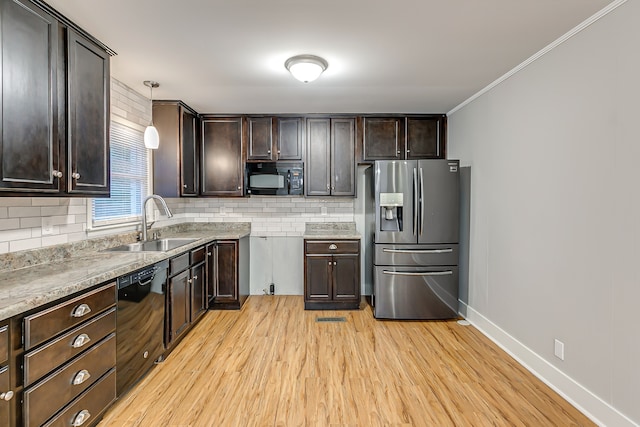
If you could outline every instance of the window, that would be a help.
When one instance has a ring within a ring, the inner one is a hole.
[[[144,145],[142,132],[116,122],[112,121],[110,141],[111,169],[111,198],[93,199],[92,206],[93,227],[127,223],[138,221],[141,215],[141,207],[143,199],[148,195],[148,178],[149,174],[147,150]]]

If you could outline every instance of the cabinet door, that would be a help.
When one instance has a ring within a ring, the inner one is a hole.
[[[277,156],[279,160],[303,160],[303,155],[302,149],[303,145],[303,136],[304,118],[278,118]]]
[[[10,402],[4,399],[0,399],[0,425],[4,426],[8,426],[12,425],[10,422]],[[10,385],[9,366],[0,366],[0,393],[6,393],[11,390]]]
[[[305,258],[305,300],[310,301],[328,301],[332,299],[332,292],[331,288],[332,276],[332,265],[333,261],[331,255],[321,256],[313,256],[307,255]]]
[[[217,250],[215,242],[206,246],[206,279],[207,305],[209,305],[216,296],[216,287],[217,273],[216,258],[217,260],[216,252]]]
[[[60,190],[64,181],[56,176],[59,171],[58,98],[57,78],[59,41],[58,20],[24,0],[0,0],[0,27],[2,31],[0,50],[2,54],[0,148],[0,191],[18,191],[33,190],[56,193]]]
[[[363,134],[363,161],[388,160],[399,160],[403,158],[404,147],[405,143],[404,139],[405,135],[404,122],[404,118],[385,118],[365,117],[363,120]]]
[[[170,302],[169,306],[170,312],[170,331],[169,342],[173,342],[180,334],[186,330],[190,322],[190,285],[189,280],[190,270],[185,270],[169,280],[169,294]]]
[[[180,141],[181,147],[181,187],[180,191],[182,196],[197,196],[198,192],[198,158],[197,154],[198,140],[198,119],[195,114],[182,107],[180,108],[181,116],[181,137]]]
[[[240,117],[232,117],[230,118],[205,118],[202,122],[202,164],[201,194],[215,196],[243,196],[243,176],[244,175],[242,157],[242,121]]]
[[[332,173],[331,178],[331,195],[336,196],[355,196],[355,119],[332,119],[331,128],[331,169]]]
[[[355,300],[359,299],[360,293],[360,288],[359,257],[356,255],[335,255],[333,258],[333,291],[332,298],[337,301],[340,300]]]
[[[202,263],[191,268],[191,314],[190,321],[193,322],[205,312],[207,307],[206,292],[205,265],[206,264]]]
[[[69,192],[96,195],[109,195],[110,191],[109,115],[110,107],[110,86],[109,55],[97,46],[72,30],[68,30],[68,90],[67,94],[68,112],[67,143],[67,187]]]
[[[435,117],[407,118],[406,127],[406,133],[407,137],[406,146],[406,159],[444,158],[444,137],[443,126],[444,117],[440,116]]]
[[[273,142],[273,126],[271,117],[250,117],[247,119],[248,133],[248,160],[257,160],[270,161],[276,159],[272,152]]]
[[[308,119],[307,124],[307,161],[305,175],[305,181],[306,195],[311,196],[321,196],[330,195],[331,177],[330,165],[331,163],[330,151],[331,147],[331,123],[330,119]]]
[[[234,302],[238,300],[238,281],[237,268],[238,264],[237,253],[237,242],[217,242],[217,264],[216,302]]]

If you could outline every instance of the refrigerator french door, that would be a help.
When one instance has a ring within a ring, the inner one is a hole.
[[[458,268],[459,198],[459,161],[435,159],[429,160],[395,161],[376,161],[374,168],[376,215],[373,306],[375,318],[404,319],[443,319],[457,317],[458,303]]]

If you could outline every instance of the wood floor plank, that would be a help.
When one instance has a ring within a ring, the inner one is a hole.
[[[175,350],[129,393],[119,399],[103,418],[98,427],[187,426],[191,427],[354,426],[456,426],[594,426],[590,420],[531,374],[473,327],[450,322],[375,321],[370,306],[354,311],[304,311],[301,296],[251,296],[240,311],[209,311]],[[346,322],[316,322],[317,317],[345,317]]]

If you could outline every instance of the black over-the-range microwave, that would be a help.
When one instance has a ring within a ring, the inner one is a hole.
[[[257,195],[303,195],[303,162],[286,162],[272,162],[250,163],[246,163],[246,194]]]

